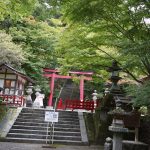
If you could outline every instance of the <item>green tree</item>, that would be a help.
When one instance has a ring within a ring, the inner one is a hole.
[[[142,106],[146,106],[150,107],[150,99],[149,101],[150,97],[150,81],[146,81],[145,83],[144,81],[144,84],[139,86],[135,85],[130,85],[127,90],[128,94],[133,97],[133,102],[134,106],[140,107]]]
[[[38,4],[35,9],[33,13],[33,15],[36,19],[41,20],[43,21],[48,20],[51,18],[59,18],[61,16],[59,7],[55,4],[58,4],[56,0],[38,0]]]
[[[61,5],[63,16],[62,20],[68,24],[64,33],[61,39],[62,43],[59,49],[64,48],[64,53],[69,56],[74,54],[76,56],[70,58],[72,59],[76,58],[74,62],[88,62],[88,66],[91,61],[92,66],[97,60],[98,65],[92,68],[95,69],[108,63],[110,59],[115,59],[119,61],[125,72],[131,75],[134,79],[138,81],[136,78],[141,74],[145,75],[149,75],[150,71],[150,63],[149,50],[150,46],[149,44],[150,38],[149,33],[150,31],[149,24],[147,24],[145,20],[149,17],[149,5],[148,1],[128,0],[127,1],[121,0],[110,1],[108,0],[83,0],[82,2],[79,0],[62,0]],[[95,53],[96,50],[100,52],[99,56],[93,60],[90,59],[84,54]],[[67,66],[72,65],[72,61],[68,60]],[[65,40],[65,46],[62,44]],[[84,57],[81,59],[82,55]]]
[[[4,20],[5,18],[9,16],[11,18],[17,21],[20,17],[21,18],[25,16],[28,16],[30,14],[34,11],[34,9],[38,3],[38,0],[4,0],[6,1],[0,0],[0,20]]]
[[[22,62],[23,63],[25,60],[25,53],[22,52],[22,50],[21,46],[17,45],[13,43],[12,38],[11,36],[2,31],[0,31],[0,55],[1,53],[0,58],[0,63],[5,63],[17,66],[20,66]]]
[[[46,67],[51,68],[56,68],[57,66],[57,58],[55,53],[54,44],[56,41],[57,34],[62,30],[61,27],[52,26],[52,27],[46,22],[34,20],[36,19],[32,16],[30,16],[22,20],[22,22],[18,22],[15,26],[10,29],[10,32],[13,38],[13,40],[16,44],[20,44],[22,48],[23,51],[27,53],[27,57],[26,61],[22,64],[22,69],[23,67],[25,71],[27,75],[28,75],[37,81],[36,85],[37,84],[42,85],[45,87],[45,89],[49,90],[48,84],[44,84],[48,82],[43,78],[43,71],[42,69]],[[53,22],[53,20],[50,21]]]

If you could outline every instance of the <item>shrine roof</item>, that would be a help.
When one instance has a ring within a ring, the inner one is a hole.
[[[15,74],[20,76],[28,81],[32,83],[35,83],[35,81],[28,76],[21,72],[15,69],[9,65],[4,63],[2,64],[0,64],[0,69],[5,67],[6,68],[10,70]]]

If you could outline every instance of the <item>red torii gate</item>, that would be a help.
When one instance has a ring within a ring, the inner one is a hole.
[[[44,76],[48,78],[51,78],[50,86],[50,90],[51,90],[48,102],[48,106],[52,106],[52,101],[54,89],[54,84],[55,78],[67,79],[71,79],[74,77],[70,76],[60,75],[56,74],[59,72],[58,70],[44,69],[43,68],[44,74]],[[80,100],[83,100],[84,98],[84,80],[92,80],[92,77],[89,77],[83,76],[81,77],[80,78]],[[73,71],[69,71],[70,74],[85,75],[92,76],[93,74],[93,72],[83,72]]]

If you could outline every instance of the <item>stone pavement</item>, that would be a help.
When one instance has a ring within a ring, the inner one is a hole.
[[[0,150],[103,150],[103,147],[99,146],[91,145],[93,146],[78,146],[62,145],[55,145],[51,146],[39,144],[34,144],[22,143],[18,143],[4,142],[0,142]]]

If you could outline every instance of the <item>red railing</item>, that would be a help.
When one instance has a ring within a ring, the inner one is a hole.
[[[94,101],[87,101],[73,100],[65,100],[64,109],[65,109],[69,108],[73,110],[76,109],[80,109],[91,110],[93,113],[94,107]]]
[[[25,98],[23,96],[11,95],[2,95],[1,93],[0,97],[2,100],[1,104],[3,105],[16,106],[24,106]]]

